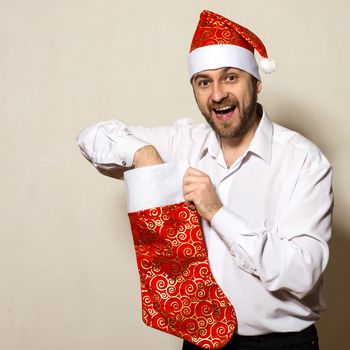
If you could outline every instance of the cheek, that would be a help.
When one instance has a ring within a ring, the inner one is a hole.
[[[242,94],[238,97],[241,103],[245,106],[251,104],[252,101],[255,95],[253,92],[253,91],[248,90],[250,91],[247,91],[243,94]]]
[[[200,108],[201,109],[207,109],[208,107],[208,98],[204,95],[206,94],[200,93],[202,94],[195,94],[195,97],[197,104]]]

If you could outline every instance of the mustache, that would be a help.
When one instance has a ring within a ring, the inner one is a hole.
[[[228,97],[223,100],[219,102],[214,101],[210,101],[208,106],[209,106],[210,109],[218,109],[227,106],[239,106],[239,102],[236,98],[230,97]]]

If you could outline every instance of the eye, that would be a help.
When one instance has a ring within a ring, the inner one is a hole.
[[[201,79],[197,81],[197,86],[203,88],[207,87],[209,84],[209,80],[205,79]]]
[[[230,74],[226,76],[226,81],[231,82],[235,81],[236,79],[236,75],[234,74]]]

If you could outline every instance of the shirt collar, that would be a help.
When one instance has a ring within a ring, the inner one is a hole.
[[[202,156],[207,153],[213,157],[216,159],[221,150],[220,141],[217,135],[211,127],[210,130],[210,131],[206,142],[203,148]]]
[[[267,163],[270,164],[271,158],[272,145],[273,133],[273,124],[269,118],[265,110],[263,110],[263,114],[258,127],[248,149],[248,151],[257,155],[261,158]]]
[[[269,164],[271,160],[271,155],[273,132],[273,124],[269,118],[265,110],[263,108],[263,114],[260,121],[259,125],[249,146],[246,153],[250,152],[255,154]],[[204,157],[207,153],[216,159],[221,150],[220,141],[213,129],[210,128],[209,134],[202,150],[200,158]]]

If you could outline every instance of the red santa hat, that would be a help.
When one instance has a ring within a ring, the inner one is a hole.
[[[189,69],[190,77],[199,72],[205,70],[226,67],[234,67],[248,72],[259,80],[261,80],[259,73],[259,68],[254,55],[254,50],[258,51],[262,58],[259,65],[262,71],[266,73],[272,73],[276,67],[276,63],[268,57],[266,49],[261,40],[252,32],[246,28],[219,15],[210,11],[204,10],[201,14],[191,45],[189,57]]]

